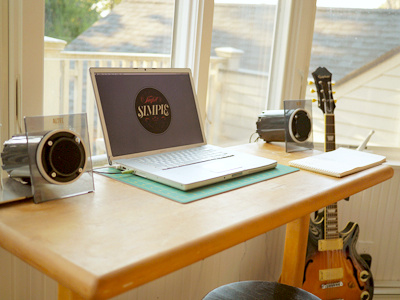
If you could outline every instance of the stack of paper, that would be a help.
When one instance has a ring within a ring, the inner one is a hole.
[[[313,156],[295,160],[289,162],[289,165],[294,167],[332,176],[341,177],[367,169],[381,164],[387,160],[384,156],[345,148],[338,148],[336,150]]]

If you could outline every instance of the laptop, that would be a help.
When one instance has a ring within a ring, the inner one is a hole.
[[[276,167],[277,161],[243,153],[207,144],[204,131],[190,69],[146,68],[141,69],[131,68],[90,68],[90,73],[103,132],[108,160],[111,165],[119,165],[135,174],[181,190],[189,190],[233,178]]]

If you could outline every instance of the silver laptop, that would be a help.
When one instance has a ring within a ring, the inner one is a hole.
[[[276,167],[277,161],[230,150],[206,144],[205,136],[190,69],[163,69],[97,68],[90,68],[90,73],[103,132],[109,163],[120,165],[137,175],[183,190],[187,190]]]

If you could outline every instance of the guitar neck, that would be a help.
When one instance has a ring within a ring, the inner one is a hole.
[[[325,152],[327,152],[335,150],[336,146],[335,141],[335,121],[334,114],[325,114]]]
[[[337,203],[335,203],[330,205],[325,208],[325,239],[335,239],[339,238],[338,223],[338,212]],[[335,138],[335,123],[334,114],[325,114],[325,152],[333,151],[336,147]]]

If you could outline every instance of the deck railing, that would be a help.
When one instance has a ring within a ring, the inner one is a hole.
[[[49,115],[78,113],[87,112],[88,125],[92,154],[96,155],[105,153],[104,142],[95,102],[89,71],[90,67],[145,67],[160,68],[170,66],[170,56],[161,54],[119,53],[89,52],[65,51],[66,43],[61,40],[46,38],[45,43],[44,114]],[[230,141],[236,139],[240,142],[245,142],[254,129],[256,117],[266,99],[264,94],[258,91],[265,89],[260,81],[265,81],[265,74],[251,74],[247,72],[238,71],[239,52],[235,49],[229,48],[222,48],[217,52],[220,56],[211,58],[209,77],[209,87],[206,107],[207,115],[205,128],[208,141],[217,144],[224,144],[226,138]],[[242,90],[236,86],[245,81],[252,84],[251,92],[243,96],[242,92],[232,94],[231,90]],[[242,111],[243,99],[251,99],[249,107],[255,106],[256,109],[246,114],[247,110]],[[235,136],[228,136],[231,131],[225,129],[232,126],[232,116],[238,123],[234,127]],[[245,138],[240,140],[236,134],[243,130]],[[236,107],[240,110],[239,116]]]
[[[65,42],[59,40],[52,39],[45,41],[45,52],[44,105],[43,109],[44,115],[80,113],[87,112],[89,134],[91,141],[92,155],[104,153],[104,146],[102,140],[102,133],[99,124],[97,111],[89,71],[89,67],[155,67],[160,68],[170,66],[170,58],[168,55],[156,54],[105,53],[91,52],[86,52],[64,51]]]

